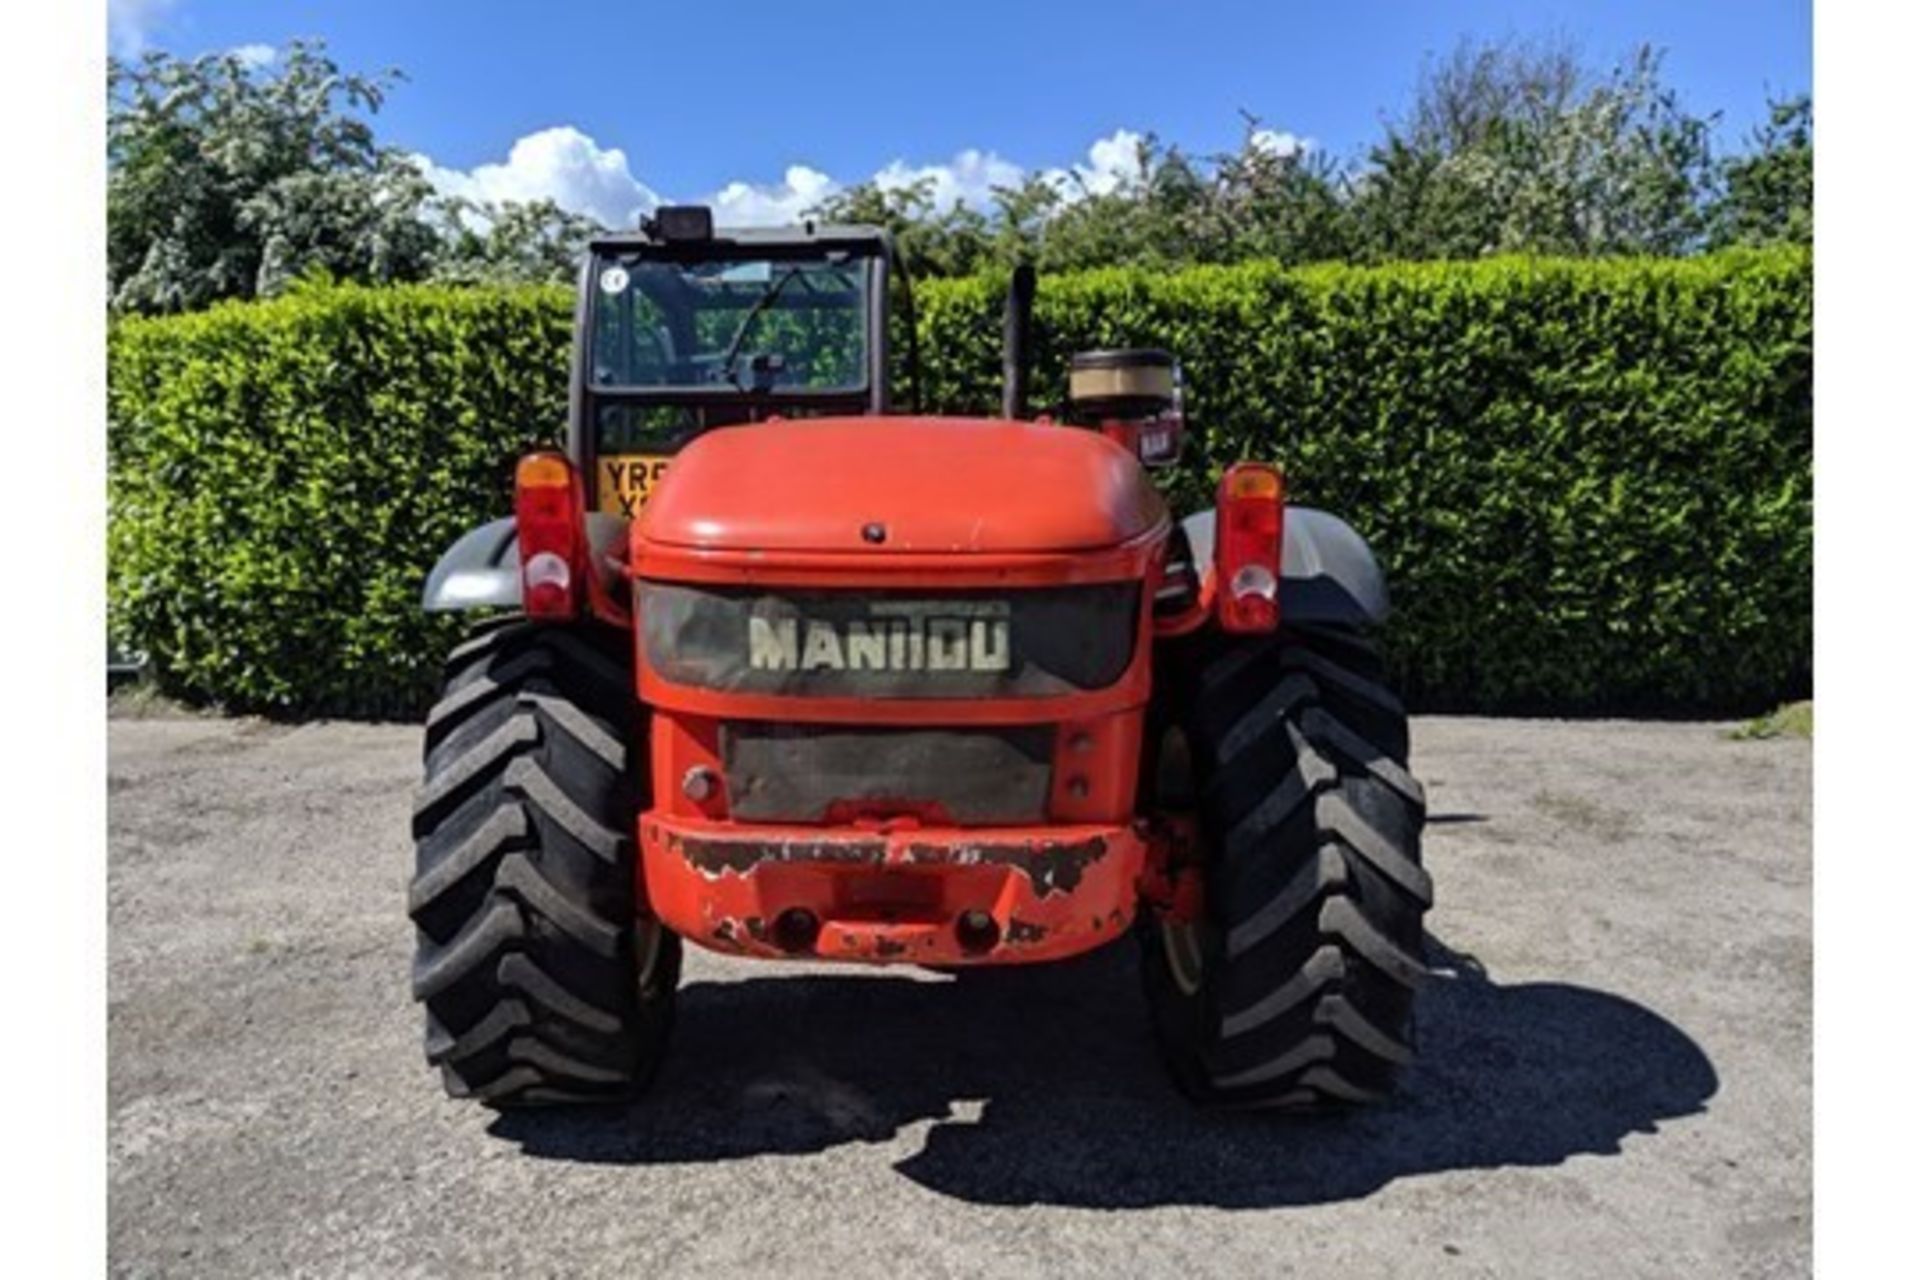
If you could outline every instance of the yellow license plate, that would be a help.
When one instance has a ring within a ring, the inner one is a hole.
[[[631,518],[637,517],[667,469],[670,457],[657,455],[602,455],[597,460],[598,477],[597,504],[599,511]]]

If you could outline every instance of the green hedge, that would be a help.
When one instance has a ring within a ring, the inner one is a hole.
[[[464,290],[409,287],[312,291],[266,303],[232,303],[180,318],[122,320],[110,329],[108,348],[109,490],[109,621],[118,641],[148,654],[162,688],[177,695],[247,709],[366,715],[412,715],[430,694],[439,661],[458,623],[421,613],[418,600],[426,572],[443,549],[473,524],[502,513],[514,456],[528,444],[557,438],[565,421],[570,305],[565,290]]]
[[[1417,706],[1486,710],[1745,711],[1807,693],[1811,666],[1811,257],[1790,249],[1683,260],[1500,261],[1286,271],[1259,264],[1161,275],[1113,270],[1042,280],[1036,308],[1037,399],[1059,395],[1067,352],[1096,345],[1161,344],[1179,353],[1188,372],[1190,417],[1210,428],[1206,445],[1168,483],[1190,502],[1228,460],[1258,455],[1283,461],[1295,499],[1343,514],[1373,543],[1388,571],[1398,610],[1389,638],[1400,680]],[[120,321],[109,335],[110,613],[118,638],[149,653],[166,689],[239,708],[380,715],[416,712],[457,623],[420,614],[417,590],[437,552],[467,527],[504,510],[511,457],[532,440],[556,440],[563,426],[570,301],[562,291],[332,289],[179,318]],[[936,411],[990,412],[997,402],[1000,280],[924,283],[918,292],[925,400]]]

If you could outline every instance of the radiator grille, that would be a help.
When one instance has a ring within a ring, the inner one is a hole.
[[[738,722],[722,726],[721,744],[731,816],[744,821],[825,822],[837,809],[897,806],[923,812],[936,806],[938,816],[963,825],[1043,822],[1050,788],[1054,730],[1050,725],[956,729],[884,728]]]

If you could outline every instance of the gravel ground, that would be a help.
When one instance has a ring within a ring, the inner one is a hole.
[[[793,1275],[1758,1276],[1805,1274],[1810,1260],[1810,771],[1806,741],[1729,742],[1713,724],[1418,719],[1414,766],[1429,786],[1432,959],[1446,972],[1423,996],[1419,1063],[1395,1103],[1345,1119],[1196,1115],[1164,1083],[1151,1049],[1130,945],[1050,968],[971,975],[770,966],[691,952],[672,1055],[652,1094],[626,1111],[504,1117],[444,1099],[423,1063],[406,981],[411,941],[403,910],[418,732],[401,727],[155,718],[110,723],[110,1254],[117,1275],[710,1275],[752,1267]]]

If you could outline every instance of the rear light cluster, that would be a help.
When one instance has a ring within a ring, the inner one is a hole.
[[[523,610],[529,618],[562,621],[576,617],[586,562],[583,495],[577,473],[565,455],[539,451],[521,458],[515,474],[514,512],[521,565]]]
[[[1221,628],[1234,633],[1270,632],[1278,626],[1284,500],[1284,479],[1278,469],[1266,464],[1243,462],[1230,467],[1223,476],[1219,492],[1215,553],[1216,605]]]

